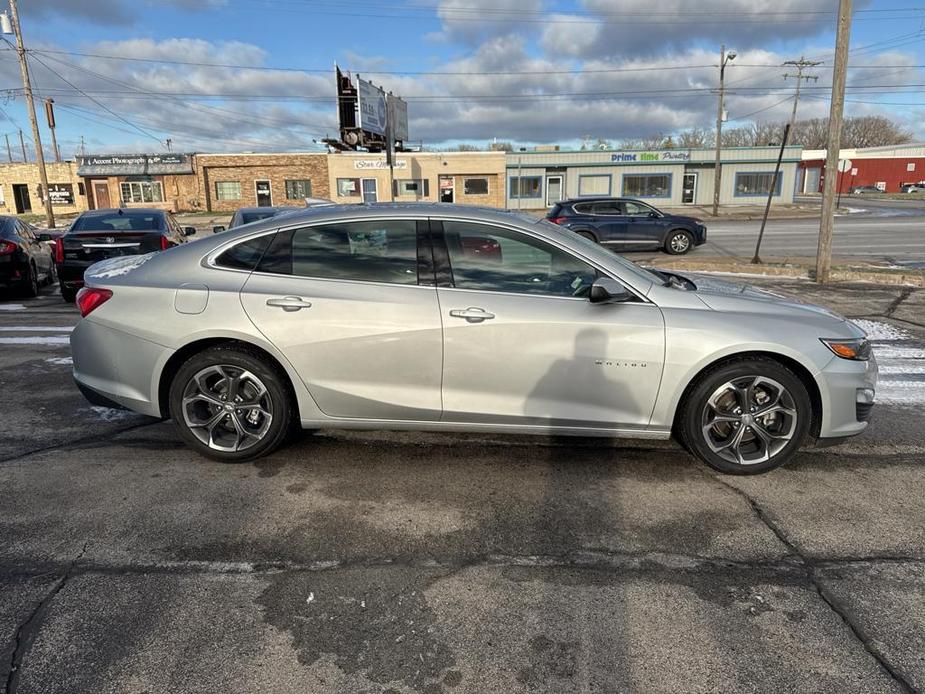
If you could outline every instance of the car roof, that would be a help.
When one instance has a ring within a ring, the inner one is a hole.
[[[629,197],[603,196],[585,196],[587,197],[571,198],[560,201],[560,204],[571,204],[583,202],[621,201],[643,202],[643,204],[648,204],[635,198]]]

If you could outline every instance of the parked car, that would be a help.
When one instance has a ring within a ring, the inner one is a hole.
[[[79,289],[84,285],[84,270],[100,260],[117,256],[138,255],[166,249],[187,242],[186,237],[195,233],[195,228],[179,226],[172,214],[164,210],[145,208],[119,208],[87,211],[78,216],[66,233],[56,241],[55,256],[62,297],[66,302],[73,302]]]
[[[560,202],[553,206],[545,216],[548,220],[591,240],[617,250],[663,249],[669,254],[684,254],[706,241],[706,227],[702,221],[691,217],[667,214],[662,212],[642,201],[626,198],[601,197],[572,199]]]
[[[851,188],[851,194],[877,194],[886,192],[875,186],[869,185],[864,185],[862,186],[855,186]]]
[[[259,207],[242,207],[235,211],[227,227],[220,225],[213,226],[213,232],[218,233],[240,226],[275,216],[283,212],[295,210],[300,208],[273,206],[263,206]]]
[[[12,216],[0,216],[0,289],[18,289],[24,296],[37,297],[41,283],[54,283],[56,276],[56,270],[51,249],[40,241],[33,227]]]
[[[919,182],[921,183],[906,184],[902,185],[900,189],[900,193],[916,193],[925,192],[925,183]]]
[[[745,474],[766,471],[789,460],[806,440],[830,441],[863,432],[873,403],[877,369],[863,330],[839,315],[744,286],[647,270],[547,221],[494,210],[425,203],[406,206],[335,206],[311,209],[230,231],[145,258],[115,258],[92,266],[77,300],[83,317],[70,336],[76,383],[91,402],[174,420],[180,437],[202,455],[229,462],[252,460],[281,446],[293,422],[307,428],[383,428],[667,439],[673,433],[693,454],[720,471]]]

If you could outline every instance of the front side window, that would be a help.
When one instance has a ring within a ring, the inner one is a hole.
[[[623,174],[623,196],[634,197],[667,198],[671,196],[671,174]]]
[[[651,207],[637,202],[629,201],[625,201],[624,204],[625,210],[625,214],[629,216],[647,216],[654,211]]]
[[[537,176],[527,176],[525,177],[511,177],[510,182],[510,198],[514,199],[523,198],[541,198],[541,177]]]
[[[489,192],[489,183],[487,178],[464,178],[464,193],[467,195],[487,195]]]
[[[311,197],[312,193],[311,181],[307,179],[299,180],[286,180],[285,185],[286,199],[291,200],[297,200]]]
[[[416,222],[405,220],[383,220],[364,222],[346,222],[320,225],[278,233],[261,261],[259,271],[315,278],[407,284],[417,284],[417,241]]]
[[[610,195],[611,191],[611,179],[610,175],[579,175],[579,196],[589,196]]]
[[[241,183],[238,181],[216,181],[215,185],[216,189],[216,200],[239,200],[242,198],[241,189]]]
[[[361,194],[360,183],[360,179],[356,178],[338,178],[336,186],[337,190],[337,195],[340,197],[359,197]]]
[[[565,251],[528,235],[492,226],[465,222],[445,221],[443,225],[455,287],[461,289],[493,291],[522,294],[549,295],[567,297],[585,297],[597,275],[596,269]]]
[[[761,173],[737,173],[735,179],[735,196],[765,196],[769,193],[774,176],[773,172]],[[778,176],[776,185],[774,195],[780,195],[781,189],[781,176]]]
[[[120,190],[123,203],[142,203],[163,202],[163,189],[160,181],[132,181],[120,183]]]

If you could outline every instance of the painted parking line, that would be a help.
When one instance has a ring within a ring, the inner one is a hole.
[[[7,332],[70,332],[74,330],[73,326],[0,326],[0,333]]]
[[[69,344],[70,340],[69,336],[27,336],[23,337],[0,337],[0,344],[17,345],[65,345]]]

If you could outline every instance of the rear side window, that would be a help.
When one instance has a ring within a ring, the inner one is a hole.
[[[573,205],[573,209],[578,213],[583,214],[592,214],[592,203],[581,203]]]
[[[264,253],[273,235],[266,234],[235,245],[225,251],[215,260],[215,264],[220,267],[250,271],[254,270]]]
[[[409,220],[385,220],[381,221],[335,223],[304,228],[279,234],[265,255],[258,269],[262,272],[328,279],[379,282],[398,284],[417,284],[417,241],[416,222]]]

